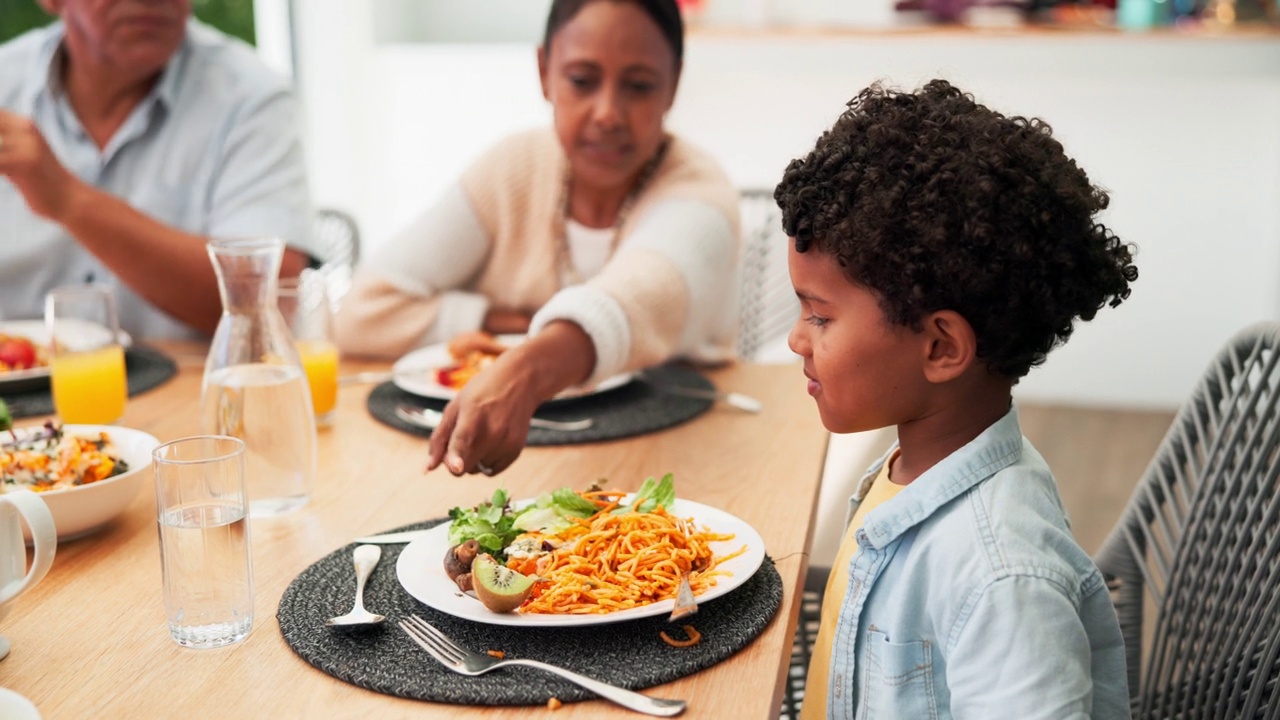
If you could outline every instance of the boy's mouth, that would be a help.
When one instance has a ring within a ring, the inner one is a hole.
[[[808,381],[807,386],[807,391],[811,396],[815,396],[821,389],[821,385],[806,368],[804,374]]]

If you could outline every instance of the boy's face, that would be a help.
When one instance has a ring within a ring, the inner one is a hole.
[[[895,425],[913,418],[924,405],[922,392],[928,384],[924,378],[922,349],[928,346],[919,333],[887,321],[875,293],[848,280],[834,256],[811,249],[804,253],[797,252],[792,241],[789,253],[789,275],[801,304],[801,314],[789,336],[789,347],[803,358],[809,393],[814,397],[825,428],[835,433],[850,433]]]

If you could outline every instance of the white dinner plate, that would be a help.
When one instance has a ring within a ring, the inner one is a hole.
[[[409,393],[423,397],[445,400],[453,400],[458,391],[437,382],[437,371],[453,366],[456,362],[448,351],[446,342],[415,349],[399,359],[393,366],[393,381],[396,386]],[[594,386],[579,386],[568,388],[557,395],[552,402],[583,397],[611,390],[630,382],[633,378],[633,373],[621,373],[605,379]],[[523,342],[525,337],[521,335],[500,335],[498,341],[509,347]]]
[[[558,614],[492,613],[473,595],[462,593],[445,572],[443,565],[444,552],[449,548],[447,521],[431,529],[427,535],[407,545],[398,558],[396,568],[398,580],[411,596],[432,608],[450,615],[487,624],[517,626],[581,626],[605,624],[667,614],[673,609],[674,599],[606,614]],[[747,546],[744,553],[723,563],[717,568],[729,574],[717,578],[717,583],[696,597],[699,603],[719,597],[733,590],[748,580],[762,564],[765,552],[763,538],[748,523],[724,511],[691,501],[677,499],[670,514],[692,519],[695,524],[714,533],[734,535],[731,540],[711,543],[714,555],[727,555]],[[531,501],[513,504],[518,507]]]
[[[49,378],[49,368],[45,366],[21,370],[0,372],[0,392],[23,392],[46,386]],[[0,321],[0,334],[23,337],[40,347],[47,347],[49,338],[48,330],[44,320],[14,320],[12,321]],[[95,323],[83,322],[83,338],[95,344],[101,343],[102,338],[109,336],[109,331],[104,327]],[[127,348],[131,343],[131,337],[121,330],[119,336],[122,345]],[[70,324],[79,321],[64,321]]]

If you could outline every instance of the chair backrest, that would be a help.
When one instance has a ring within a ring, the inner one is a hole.
[[[353,217],[343,211],[332,208],[320,208],[315,217],[312,230],[321,256],[319,269],[326,277],[331,302],[336,306],[349,289],[353,272],[360,255],[360,239],[357,224]]]
[[[1280,490],[1277,486],[1280,451],[1280,323],[1262,323],[1238,332],[1218,354],[1172,425],[1120,518],[1098,554],[1097,562],[1111,586],[1128,653],[1129,680],[1135,718],[1280,718]],[[1142,659],[1144,589],[1158,610],[1145,664]]]
[[[744,359],[767,362],[790,361],[796,357],[786,348],[786,338],[799,313],[799,304],[789,279],[787,263],[788,243],[781,225],[781,215],[770,189],[741,191],[740,213],[743,239],[738,298],[739,318],[738,355]]]

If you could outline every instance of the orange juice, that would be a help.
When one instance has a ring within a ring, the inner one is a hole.
[[[123,347],[114,345],[90,351],[56,354],[49,365],[55,409],[64,423],[97,424],[114,423],[123,415],[127,396],[126,373]]]
[[[332,342],[321,340],[297,341],[296,346],[308,380],[315,413],[318,421],[323,425],[328,424],[336,404],[338,364],[338,350]]]

